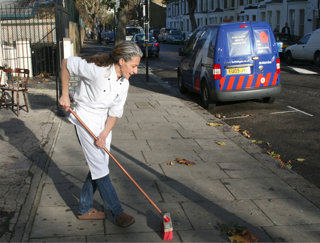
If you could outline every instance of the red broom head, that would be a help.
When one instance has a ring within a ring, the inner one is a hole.
[[[165,241],[169,241],[173,239],[173,229],[172,222],[171,218],[170,213],[165,213],[163,217],[164,220],[163,221],[162,229],[163,235],[163,240]]]

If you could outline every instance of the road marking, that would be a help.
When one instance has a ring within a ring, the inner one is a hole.
[[[310,70],[294,67],[288,66],[288,67],[297,72],[303,74],[319,74],[317,72],[309,71]]]
[[[287,111],[275,112],[269,113],[272,114],[282,114],[286,113],[299,112],[306,115],[313,117],[314,115],[308,113],[298,109],[291,106],[286,106],[290,109],[292,110]]]
[[[314,115],[308,113],[300,110],[291,106],[287,106],[287,107],[292,109],[298,112],[300,112],[306,115],[313,117]]]

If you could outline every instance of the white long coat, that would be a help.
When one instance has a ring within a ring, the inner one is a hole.
[[[77,104],[74,110],[77,114],[96,136],[100,134],[104,128],[108,116],[111,116],[121,118],[125,102],[127,97],[129,85],[129,81],[123,77],[118,80],[114,65],[111,65],[107,67],[100,67],[92,63],[87,63],[87,61],[79,57],[69,57],[67,63],[67,68],[71,76],[75,75],[80,77],[80,83],[75,93],[74,98]],[[109,157],[105,151],[94,144],[94,140],[81,125],[71,113],[69,119],[76,127],[80,142],[91,173],[93,181],[109,174]],[[106,146],[109,151],[110,149],[112,133],[111,131],[106,140]]]

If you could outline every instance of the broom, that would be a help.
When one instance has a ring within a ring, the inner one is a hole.
[[[169,241],[173,239],[173,228],[170,213],[163,213],[160,209],[144,191],[130,175],[124,168],[108,150],[107,148],[104,148],[104,150],[112,159],[119,167],[124,173],[131,181],[140,191],[152,205],[158,212],[161,215],[163,219],[162,227],[163,239],[165,241]],[[97,138],[93,133],[85,124],[77,114],[69,107],[69,110],[75,117],[80,123],[94,139],[95,140],[97,140]]]

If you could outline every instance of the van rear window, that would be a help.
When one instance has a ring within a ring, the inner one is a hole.
[[[260,29],[258,30],[254,30],[255,48],[255,53],[258,54],[268,54],[272,52],[270,43],[271,43],[269,30],[267,29]]]
[[[236,32],[228,32],[227,34],[228,44],[229,56],[232,57],[239,56],[243,56],[250,55],[251,53],[251,44],[249,36],[249,31],[238,31]]]

